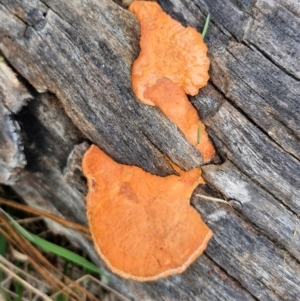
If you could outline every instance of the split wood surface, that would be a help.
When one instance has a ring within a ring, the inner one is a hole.
[[[300,7],[296,0],[221,1],[199,0],[159,1],[164,10],[182,23],[196,28],[201,33],[207,13],[211,13],[211,22],[206,38],[211,61],[210,82],[197,96],[191,98],[217,150],[219,161],[202,167],[207,186],[196,188],[192,202],[214,233],[206,251],[185,273],[158,281],[146,283],[124,280],[112,275],[116,289],[133,300],[278,300],[298,301],[300,294],[300,89],[299,81],[300,41],[299,37],[300,19]],[[109,0],[0,0],[0,50],[6,62],[0,62],[0,182],[13,187],[30,205],[52,212],[81,223],[86,224],[84,197],[86,193],[86,184],[81,172],[80,161],[90,142],[98,145],[118,162],[137,165],[153,173],[164,175],[174,173],[165,156],[187,170],[201,163],[201,158],[195,148],[189,144],[179,130],[155,108],[143,105],[136,100],[131,89],[130,72],[132,63],[139,53],[139,24],[133,15],[119,4]],[[65,233],[84,248],[95,261],[102,265],[89,242],[75,233],[52,224],[55,228]],[[222,197],[230,202],[231,206],[206,201],[195,195],[204,193],[213,197]]]

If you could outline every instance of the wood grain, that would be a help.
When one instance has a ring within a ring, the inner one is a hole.
[[[220,158],[218,163],[201,166],[207,185],[196,189],[192,202],[215,233],[205,253],[183,274],[143,284],[111,275],[114,287],[133,300],[292,300],[297,300],[300,293],[300,195],[300,106],[299,63],[300,53],[299,24],[300,8],[296,1],[249,0],[239,1],[215,0],[169,0],[159,2],[165,11],[184,24],[202,30],[207,13],[211,12],[211,21],[206,37],[211,60],[210,83],[191,100],[205,124]],[[52,0],[19,1],[0,0],[0,50],[18,75],[17,82],[21,85],[0,84],[0,109],[1,119],[0,138],[5,137],[13,147],[9,149],[0,144],[0,182],[11,185],[28,203],[82,223],[86,223],[84,200],[86,188],[80,169],[81,156],[91,142],[96,143],[117,161],[140,166],[156,174],[165,175],[173,172],[165,156],[170,158],[185,170],[200,165],[201,158],[176,127],[156,109],[141,105],[135,99],[131,90],[130,75],[131,64],[138,54],[139,25],[132,14],[112,1],[77,0],[73,1]],[[72,239],[81,245],[97,263],[105,269],[88,243],[75,233],[70,233]],[[208,202],[195,195],[200,193],[227,199],[231,206]],[[8,103],[18,103],[17,98],[21,102],[13,110]],[[5,93],[10,85],[13,92]],[[26,107],[24,99],[31,99]]]

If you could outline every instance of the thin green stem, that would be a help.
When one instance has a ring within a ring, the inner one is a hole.
[[[205,24],[202,32],[202,38],[204,39],[207,32],[208,27],[210,19],[210,14],[208,14],[206,18]]]
[[[53,243],[41,238],[38,236],[30,232],[25,229],[20,225],[8,214],[0,207],[0,213],[6,217],[10,222],[16,231],[29,241],[45,250],[61,257],[83,267],[90,271],[101,275],[105,277],[103,273],[99,268],[89,261],[83,257],[75,253]]]

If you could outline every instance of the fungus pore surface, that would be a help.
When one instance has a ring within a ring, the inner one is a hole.
[[[205,224],[196,210],[190,206],[190,196],[197,185],[203,182],[200,169],[195,169],[185,172],[177,168],[180,176],[171,175],[164,178],[149,173],[138,167],[119,164],[94,145],[85,153],[82,164],[84,173],[88,180],[89,192],[87,198],[87,214],[90,228],[96,248],[101,257],[112,271],[123,277],[143,281],[155,280],[159,278],[184,271],[203,251],[212,235],[211,231]]]

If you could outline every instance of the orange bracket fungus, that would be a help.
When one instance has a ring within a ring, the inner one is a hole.
[[[138,167],[119,164],[94,145],[84,154],[82,165],[84,174],[88,178],[87,215],[96,250],[111,270],[122,277],[142,281],[148,281],[183,272],[205,249],[209,240],[212,236],[212,232],[201,219],[200,215],[190,204],[191,194],[198,184],[203,184],[200,167],[186,172],[173,165],[178,175],[163,177],[150,174]],[[206,132],[204,124],[200,121],[197,112],[185,94],[196,95],[199,89],[207,84],[208,78],[209,60],[206,54],[207,48],[200,34],[194,28],[186,28],[162,11],[156,2],[136,1],[130,5],[130,11],[136,15],[141,25],[141,36],[140,41],[141,51],[132,68],[132,85],[137,98],[145,104],[159,107],[163,114],[176,124],[190,142],[198,148],[205,163],[213,157],[215,152]]]
[[[85,154],[82,163],[84,173],[88,180],[89,191],[87,198],[87,214],[90,228],[97,251],[101,257],[112,271],[125,278],[129,278],[140,281],[146,281],[155,280],[169,275],[183,272],[203,251],[212,235],[211,231],[205,224],[196,210],[190,206],[190,196],[197,185],[203,182],[200,169],[194,169],[185,173],[178,168],[179,176],[172,175],[165,177],[160,177],[147,172],[138,167],[119,164],[112,159],[97,147],[93,145]]]
[[[152,104],[150,99],[145,98],[144,93],[145,89],[154,85],[157,79],[165,77],[169,78],[175,84],[182,87],[188,95],[196,95],[199,89],[207,84],[209,77],[208,72],[210,63],[207,54],[207,47],[203,41],[202,36],[193,28],[189,27],[185,28],[178,22],[162,11],[160,7],[156,2],[140,1],[135,1],[130,5],[129,10],[135,14],[140,22],[141,30],[140,46],[141,50],[138,59],[134,62],[132,70],[132,79],[133,89],[138,99],[148,104]]]
[[[206,54],[207,48],[200,34],[193,28],[189,27],[185,28],[178,22],[162,11],[159,5],[155,2],[141,1],[134,1],[129,8],[137,17],[140,23],[141,29],[140,47],[141,51],[132,68],[132,86],[137,98],[142,102],[149,105],[154,105],[160,108],[164,115],[177,124],[186,137],[192,144],[196,146],[202,155],[204,162],[208,162],[213,157],[215,153],[214,149],[208,138],[204,124],[200,121],[196,110],[187,98],[186,94],[194,95],[198,93],[199,88],[205,86],[209,78],[208,71],[210,62]]]

